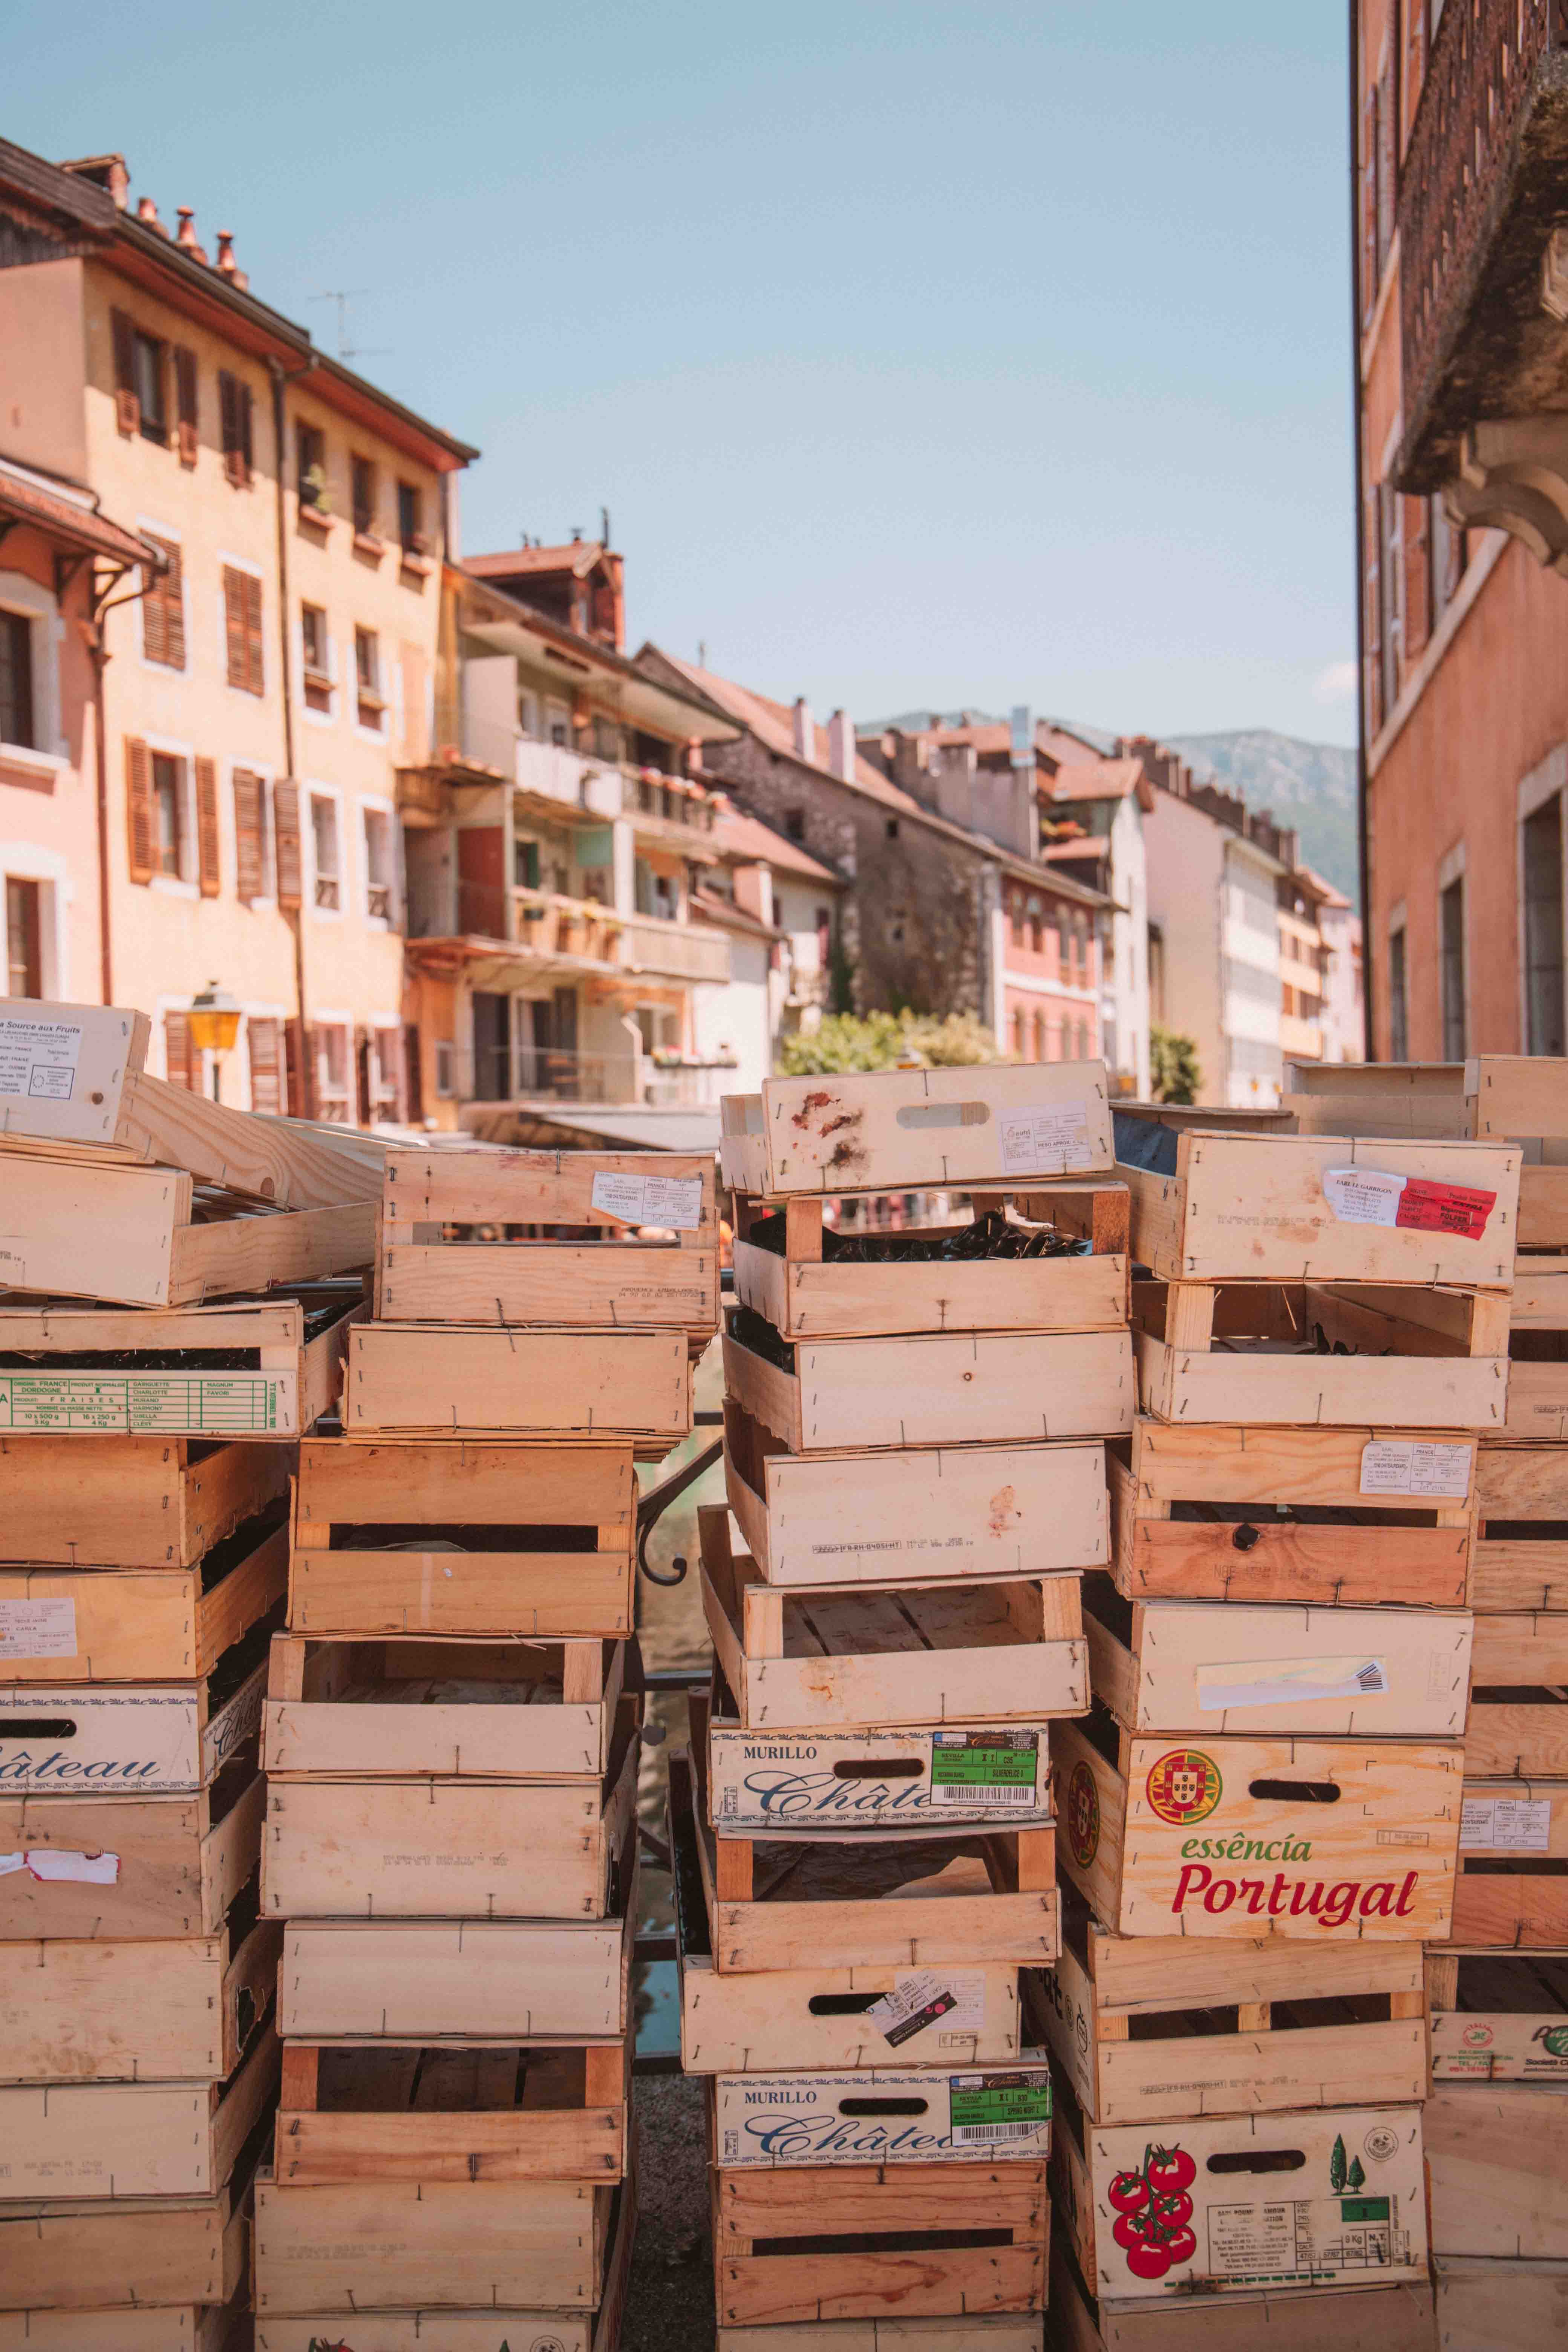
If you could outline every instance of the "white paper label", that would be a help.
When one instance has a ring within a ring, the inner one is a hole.
[[[592,1206],[629,1224],[660,1227],[679,1231],[698,1231],[701,1221],[702,1179],[635,1175],[599,1171],[593,1178],[591,1192]]]
[[[0,1018],[0,1095],[56,1101],[69,1100],[74,1087],[83,1034],[80,1024],[32,1022],[8,1017]]]
[[[1323,1192],[1336,1221],[1392,1228],[1395,1225],[1399,1202],[1407,1181],[1404,1176],[1356,1168],[1325,1169],[1322,1177]]]
[[[982,1973],[942,1969],[897,1975],[893,1990],[874,2002],[866,2014],[895,2048],[935,2027],[944,2035],[980,2033],[984,2022],[984,1979]]]
[[[1005,1174],[1064,1173],[1088,1169],[1091,1161],[1088,1140],[1088,1106],[1080,1102],[1073,1104],[1028,1106],[1002,1112],[998,1120],[1001,1163]]]
[[[1360,1493],[1370,1496],[1397,1494],[1438,1500],[1464,1500],[1468,1493],[1474,1448],[1465,1444],[1407,1440],[1369,1442],[1363,1450],[1360,1482]]]
[[[1465,1797],[1462,1806],[1460,1851],[1487,1848],[1542,1853],[1549,1851],[1551,1801],[1523,1799]]]
[[[117,1884],[121,1857],[110,1852],[88,1853],[69,1850],[37,1849],[22,1852],[0,1853],[0,1877],[26,1870],[40,1883],[65,1882],[106,1885]]]
[[[56,1600],[0,1600],[0,1671],[7,1658],[75,1657],[77,1651],[75,1603],[70,1599]]]
[[[1230,1708],[1300,1704],[1385,1695],[1390,1685],[1384,1660],[1352,1654],[1299,1660],[1248,1661],[1233,1664],[1200,1665],[1196,1670],[1200,1710],[1219,1713]]]

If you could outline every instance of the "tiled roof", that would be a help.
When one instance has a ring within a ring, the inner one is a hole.
[[[757,818],[731,806],[721,799],[711,840],[723,856],[744,861],[754,859],[779,869],[842,887],[840,877],[805,849]]]
[[[1135,757],[1112,760],[1094,759],[1068,761],[1058,767],[1050,785],[1051,797],[1059,803],[1120,799],[1138,791],[1145,777],[1142,764]]]
[[[56,484],[6,460],[0,460],[0,513],[34,526],[47,536],[132,564],[147,563],[155,553],[139,538],[94,510],[89,496]]]
[[[555,572],[569,570],[577,576],[584,576],[605,552],[604,543],[595,541],[574,541],[567,544],[545,547],[531,546],[485,554],[463,556],[463,568],[480,578],[511,577],[531,572]]]

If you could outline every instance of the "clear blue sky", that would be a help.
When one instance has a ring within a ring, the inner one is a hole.
[[[137,195],[195,205],[200,235],[229,227],[256,291],[333,346],[335,313],[311,295],[347,287],[360,368],[485,451],[462,485],[468,550],[596,531],[603,504],[626,559],[630,630],[773,694],[867,717],[925,704],[1035,708],[1158,733],[1262,725],[1331,741],[1353,738],[1343,10],[1215,0],[926,5],[921,0],[795,0],[791,6],[467,0],[459,6],[285,0],[263,9],[11,0],[1,132],[49,157],[123,150]]]

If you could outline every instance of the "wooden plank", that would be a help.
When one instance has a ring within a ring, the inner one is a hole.
[[[1464,1093],[1472,1132],[1479,1139],[1562,1139],[1568,1135],[1568,1092],[1563,1071],[1551,1056],[1489,1055],[1468,1058],[1464,1065]]]
[[[983,1331],[1115,1329],[1126,1321],[1130,1262],[1125,1255],[1068,1256],[1053,1259],[914,1262],[797,1261],[738,1238],[733,1248],[737,1298],[770,1319],[789,1339]]]
[[[765,2326],[719,2326],[717,2352],[1043,2352],[1042,2322],[1027,2315],[979,2314],[963,2317],[948,2315],[931,2319],[873,2317],[858,2320],[806,2321]]]
[[[674,1440],[689,1433],[690,1380],[683,1333],[450,1329],[384,1324],[362,1325],[351,1336],[343,1423],[350,1433],[400,1430],[437,1435],[502,1431],[573,1432],[585,1435],[659,1434]]]
[[[341,2184],[313,2188],[283,2186],[264,2171],[257,2185],[255,2278],[258,2317],[289,2312],[344,2313],[384,2308],[472,2308],[478,2302],[500,2308],[592,2307],[598,2300],[603,2277],[595,2247],[607,2214],[608,2189],[582,2183],[506,2182]]]
[[[1562,1247],[1568,1240],[1568,1166],[1527,1164],[1521,1171],[1521,1182],[1518,1245],[1521,1250]]]
[[[1437,2255],[1435,2259],[1436,2312],[1441,2352],[1467,2352],[1467,2347],[1485,2347],[1485,2352],[1537,2352],[1563,2330],[1568,2307],[1568,2262],[1488,2261]]]
[[[1470,1777],[1496,1775],[1543,1780],[1568,1777],[1568,1698],[1543,1694],[1540,1699],[1500,1699],[1479,1688],[1472,1693],[1465,1738],[1466,1772]]]
[[[0,2127],[9,2152],[11,2200],[54,2197],[128,2199],[211,2196],[226,2182],[236,2153],[275,2095],[279,2065],[278,2042],[268,2028],[229,2084],[85,2083],[0,2085]]]
[[[671,1194],[670,1186],[697,1187],[691,1247],[708,1248],[718,1240],[714,1161],[709,1155],[645,1151],[394,1148],[386,1150],[382,1216],[390,1239],[408,1243],[421,1223],[555,1224],[594,1227],[615,1233],[640,1225],[668,1226],[673,1213],[687,1214],[689,1204]],[[525,1251],[534,1246],[526,1241],[510,1245]]]
[[[625,2169],[628,2113],[624,2104],[606,2105],[578,2101],[520,2106],[472,2107],[451,2111],[366,2112],[338,2108],[329,2112],[279,2112],[276,2168],[279,2183],[307,2188],[342,2182],[392,2179],[416,2182],[619,2180]],[[517,2053],[490,2053],[510,2074],[517,2073]],[[426,2053],[427,2070],[437,2053]]]
[[[143,1074],[132,1078],[125,1087],[116,1141],[135,1158],[186,1170],[199,1180],[289,1209],[315,1209],[358,1202],[380,1202],[384,1145],[348,1129],[240,1112]]]
[[[1507,1412],[1500,1434],[1516,1443],[1560,1444],[1568,1439],[1568,1364],[1515,1360],[1510,1363]]]
[[[1173,1501],[1308,1505],[1322,1508],[1407,1511],[1422,1503],[1465,1511],[1478,1467],[1492,1457],[1493,1449],[1454,1433],[1439,1463],[1411,1457],[1408,1469],[1370,1483],[1367,1448],[1428,1448],[1434,1443],[1426,1433],[1385,1421],[1342,1426],[1300,1426],[1259,1432],[1248,1419],[1213,1425],[1174,1426],[1140,1415],[1133,1427],[1130,1459],[1141,1502]]]
[[[627,1988],[635,1915],[617,1919],[565,1923],[493,1921],[289,1922],[279,1977],[279,2028],[284,2034],[313,2042],[378,2040],[420,2043],[447,2040],[510,2044],[616,2038],[627,2030]]]
[[[178,1437],[82,1435],[69,1437],[0,1436],[0,1471],[4,1476],[7,1508],[0,1518],[0,1549],[16,1562],[142,1568],[187,1567],[287,1488],[289,1461],[282,1450],[266,1444],[227,1444],[204,1449]]]
[[[1514,1951],[1493,1954],[1428,1955],[1427,1970],[1431,1990],[1432,2081],[1489,2084],[1522,2083],[1539,2084],[1568,2083],[1568,2005],[1562,1966]]]
[[[536,1639],[627,1635],[633,1629],[634,1565],[629,1548],[602,1551],[427,1551],[295,1549],[289,1570],[289,1623],[294,1633],[317,1636],[371,1634]]]
[[[40,2310],[91,2315],[142,2306],[216,2305],[229,2302],[240,2287],[247,2235],[244,2216],[227,2189],[196,2200],[97,2200],[67,2199],[0,2206],[0,2309],[28,2314]]]
[[[1114,1172],[1104,1065],[1082,1064],[926,1070],[763,1081],[760,1097],[727,1097],[720,1158],[725,1183],[759,1194],[970,1186],[1031,1176]]]
[[[16,2083],[220,2080],[233,2072],[253,2026],[273,2000],[282,1931],[261,1922],[232,1957],[226,1934],[164,1943],[49,1941],[0,1943],[0,2080]]]
[[[385,1444],[311,1438],[300,1447],[298,1512],[300,1528],[413,1520],[431,1525],[511,1525],[524,1523],[632,1526],[637,1485],[630,1445],[608,1441],[601,1446],[419,1440]]]
[[[1431,2181],[1433,2246],[1447,2255],[1559,2261],[1568,2258],[1568,2223],[1563,2215],[1562,2183],[1568,2162],[1568,2113],[1559,2088],[1514,2084],[1501,2087],[1439,2083],[1434,2086],[1423,2116]]]
[[[1435,2352],[1433,2289],[1425,2283],[1315,2291],[1297,2288],[1272,2294],[1252,2292],[1170,2299],[1163,2304],[1093,2304],[1059,2234],[1051,2254],[1050,2308],[1059,2352],[1253,2352],[1265,2342],[1272,2352],[1321,2352],[1331,2344],[1337,2352]]]
[[[371,1265],[375,1249],[375,1209],[366,1202],[284,1213],[230,1217],[186,1226],[174,1234],[171,1254],[168,1293],[171,1303],[200,1303],[210,1297],[286,1284],[315,1281]]]
[[[989,1334],[803,1343],[796,1349],[802,1452],[858,1447],[928,1445],[1114,1435],[1131,1429],[1134,1391],[1129,1334],[1119,1331],[1060,1334]],[[726,1343],[726,1368],[735,1344]]]
[[[0,2352],[221,2352],[234,2315],[227,2310],[186,2305],[159,2309],[108,2311],[89,2314],[0,2314]]]
[[[177,1232],[190,1222],[192,1180],[175,1170],[78,1167],[65,1161],[10,1157],[4,1160],[4,1208],[0,1212],[0,1274],[14,1289],[155,1306],[170,1305],[172,1260]]]
[[[16,1684],[53,1685],[88,1676],[97,1682],[148,1682],[205,1676],[229,1644],[239,1640],[283,1597],[287,1587],[289,1540],[286,1526],[261,1535],[251,1550],[205,1592],[200,1569],[141,1572],[37,1569],[0,1570],[0,1672]]]
[[[719,1322],[719,1265],[717,1247],[700,1252],[671,1244],[466,1244],[428,1247],[384,1245],[380,1314],[398,1324],[458,1324],[681,1329],[683,1333],[711,1334]]]
[[[1134,1332],[1141,1405],[1163,1420],[1265,1423],[1363,1423],[1373,1417],[1373,1409],[1414,1430],[1502,1430],[1510,1367],[1506,1359],[1373,1355],[1329,1356],[1258,1352],[1183,1352],[1148,1331]]]
[[[0,1853],[45,1857],[0,1876],[0,1926],[6,1938],[148,1939],[216,1935],[235,1896],[255,1873],[259,1852],[265,1784],[257,1773],[237,1793],[221,1790],[228,1809],[215,1816],[212,1790],[188,1797],[0,1797]]]

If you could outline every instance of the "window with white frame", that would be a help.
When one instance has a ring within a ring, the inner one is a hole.
[[[314,904],[318,910],[332,912],[342,911],[338,811],[336,800],[329,794],[312,793],[310,799],[314,869]]]
[[[318,1101],[321,1118],[337,1123],[353,1123],[351,1097],[352,1054],[348,1024],[331,1020],[315,1024],[315,1055]]]
[[[30,749],[38,749],[37,736],[37,718],[33,677],[33,623],[27,614],[0,608],[0,742]]]
[[[184,760],[154,750],[151,756],[151,781],[153,824],[153,870],[158,875],[173,878],[185,878],[189,847],[185,804]]]
[[[357,625],[354,632],[357,709],[358,723],[362,727],[378,733],[384,730],[385,705],[383,694],[379,636],[376,632]]]
[[[1568,1049],[1564,1016],[1564,947],[1563,833],[1563,794],[1553,793],[1525,819],[1521,828],[1526,1048],[1528,1055],[1562,1056]]]
[[[53,886],[36,879],[6,876],[5,886],[6,994],[12,997],[43,998],[44,985],[46,892],[52,898]]]
[[[384,810],[364,806],[362,810],[366,893],[365,913],[371,920],[393,921],[395,914],[395,840],[391,815]]]
[[[331,655],[326,610],[311,603],[300,603],[300,632],[305,707],[320,714],[330,715],[332,708],[332,686],[331,673]]]
[[[539,730],[538,699],[532,692],[520,688],[517,699],[519,733],[530,740],[537,738]]]
[[[396,1119],[399,1108],[398,1061],[402,1045],[401,1027],[378,1023],[370,1032],[373,1049],[371,1076],[374,1116],[384,1120]]]

